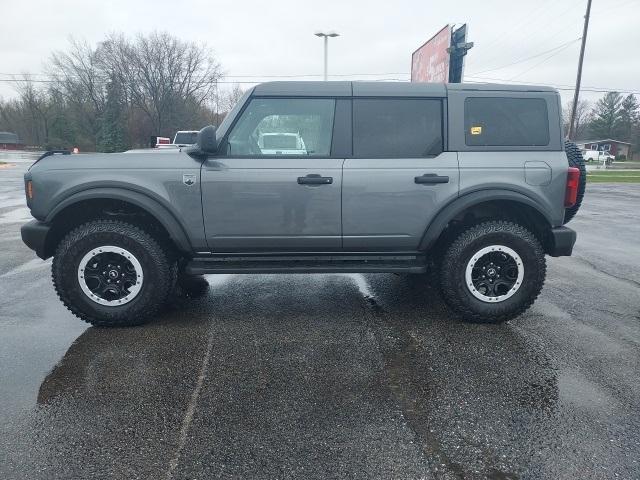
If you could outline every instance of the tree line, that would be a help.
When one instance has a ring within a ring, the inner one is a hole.
[[[635,95],[631,94],[624,96],[617,92],[608,92],[593,104],[584,100],[579,101],[576,108],[575,129],[575,140],[588,140],[613,139],[631,143],[633,150],[637,152],[640,145],[640,105]],[[571,102],[565,106],[563,115],[565,124],[565,132],[569,131],[569,120],[572,104]]]
[[[148,146],[152,135],[172,137],[177,130],[198,129],[207,124],[217,125],[243,93],[238,85],[228,91],[221,92],[218,88],[222,70],[211,49],[205,45],[184,41],[164,32],[155,32],[150,34],[127,37],[122,34],[111,34],[94,47],[83,41],[72,39],[67,50],[54,52],[45,64],[46,78],[35,77],[25,74],[16,81],[17,98],[0,101],[0,129],[17,133],[22,143],[52,149],[79,147],[83,151],[117,152],[131,148]]]

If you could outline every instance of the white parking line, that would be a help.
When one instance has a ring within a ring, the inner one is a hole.
[[[181,454],[186,442],[188,433],[197,405],[200,394],[207,371],[213,346],[213,337],[210,336],[204,358],[200,370],[195,387],[190,398],[182,423],[178,441],[178,446],[169,464],[165,477],[168,480],[172,479],[175,471],[178,465]]]

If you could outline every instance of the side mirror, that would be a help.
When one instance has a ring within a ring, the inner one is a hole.
[[[198,150],[203,154],[216,154],[218,147],[216,135],[216,129],[212,124],[203,128],[198,132],[196,145]]]

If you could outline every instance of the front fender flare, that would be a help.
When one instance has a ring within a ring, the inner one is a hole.
[[[498,200],[506,200],[524,204],[533,208],[543,216],[551,226],[551,219],[545,212],[538,203],[529,197],[521,193],[509,190],[492,189],[472,192],[457,198],[443,208],[435,217],[428,226],[419,245],[419,250],[426,250],[435,243],[450,221],[455,218],[458,214],[471,207],[478,204]]]
[[[154,217],[167,231],[170,237],[175,243],[179,250],[186,252],[192,252],[192,247],[184,228],[172,212],[166,207],[157,201],[142,193],[131,190],[120,188],[91,188],[76,193],[66,198],[58,204],[47,215],[45,222],[50,223],[55,219],[56,215],[66,208],[81,201],[96,199],[104,199],[124,201],[132,204],[144,210],[150,215]]]

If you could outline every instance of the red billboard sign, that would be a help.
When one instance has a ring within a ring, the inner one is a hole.
[[[449,54],[446,49],[450,47],[451,37],[451,27],[447,25],[420,47],[412,54],[411,79],[412,82],[430,82],[434,83],[443,82],[448,82],[449,68]]]

